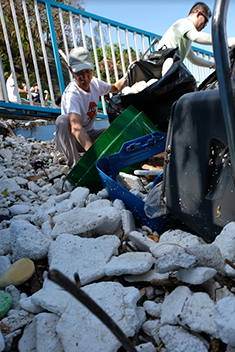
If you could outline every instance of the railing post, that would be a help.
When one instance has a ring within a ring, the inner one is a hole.
[[[2,62],[1,57],[0,55],[0,100],[6,101],[7,100],[8,100],[6,87],[4,79],[4,74]],[[3,82],[4,80],[4,84]]]
[[[55,30],[51,8],[50,4],[46,3],[47,17],[49,22],[49,26],[51,35],[52,44],[55,60],[60,89],[61,93],[61,96],[63,93],[65,88],[64,81],[59,53],[58,48],[57,41],[56,37]]]

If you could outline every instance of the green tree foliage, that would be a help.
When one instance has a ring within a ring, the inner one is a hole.
[[[46,72],[46,68],[37,20],[35,12],[34,0],[27,0],[26,5],[30,30],[32,34],[34,50],[36,55],[37,64],[40,75],[42,89],[48,89],[48,84]],[[30,41],[29,35],[25,21],[24,9],[22,5],[22,0],[13,0],[20,34],[20,39],[26,64],[29,81],[31,87],[36,81],[35,68],[31,52]],[[51,35],[49,25],[47,18],[47,12],[45,4],[38,3],[39,14],[43,36],[43,41],[46,49],[51,76],[53,84],[54,94],[60,94],[58,79],[55,64],[55,60],[53,52]],[[12,11],[11,5],[9,0],[0,0],[4,16],[4,21],[6,26],[10,49],[14,65],[22,68],[22,61],[20,53]],[[72,19],[76,43],[74,43],[73,32],[71,28],[70,14],[66,11],[61,11],[68,49],[71,50],[75,45],[79,46],[82,45],[82,39],[79,16],[72,15]],[[95,64],[94,48],[95,46],[97,54],[101,79],[107,81],[105,66],[104,54],[102,49],[98,25],[93,27],[93,32],[94,44],[90,36],[86,35],[85,39],[87,47],[91,53]],[[11,74],[11,69],[7,46],[3,34],[3,28],[0,20],[0,53],[4,71],[5,79]],[[65,45],[61,28],[61,19],[58,8],[51,8],[58,48],[65,52]],[[116,82],[111,49],[108,43],[105,25],[102,29],[105,44],[105,54],[108,66],[111,83]],[[120,50],[118,44],[114,44],[115,59],[119,78],[123,76],[120,54]],[[84,0],[56,0],[59,2],[84,10],[83,6]],[[65,83],[66,86],[69,81],[69,76],[67,66],[65,62],[61,60]],[[123,50],[124,59],[126,68],[129,66],[129,62],[127,50]],[[136,59],[135,51],[131,49],[132,60]],[[26,80],[23,74],[19,80],[19,84]],[[88,20],[84,20],[82,25],[88,26]],[[97,78],[97,67],[95,66],[95,75]]]
[[[35,69],[31,53],[29,36],[25,22],[25,18],[22,4],[22,0],[14,0],[14,4],[20,35],[21,43],[24,53],[25,60],[30,83],[32,85],[36,81]],[[13,16],[11,6],[9,0],[1,0],[1,4],[4,16],[4,21],[6,26],[10,49],[14,64],[16,66],[22,67],[22,64]],[[38,24],[36,18],[34,5],[34,1],[27,1],[26,5],[30,29],[32,34],[34,50],[36,55],[39,72],[45,72],[45,63],[43,57],[43,53],[39,33]],[[54,60],[49,26],[47,18],[46,8],[44,4],[38,4],[39,14],[43,34],[43,38],[49,59],[51,58],[54,65]],[[4,36],[1,34],[0,37],[0,53],[2,61],[5,78],[9,76],[11,72],[10,62]],[[60,21],[59,16],[58,9],[53,8],[52,11],[54,25],[57,39],[58,47],[62,48],[64,47]],[[73,45],[68,12],[63,12],[63,19],[64,27],[69,47],[71,49]],[[59,0],[58,2],[76,7],[83,10],[83,0]],[[78,39],[80,37],[79,21],[75,17],[74,25]],[[46,75],[42,75],[42,85],[43,89],[48,89],[48,83],[46,79]],[[0,20],[0,32],[3,33],[3,28]],[[20,77],[19,82],[24,81],[24,77]],[[79,39],[77,44],[79,45]]]

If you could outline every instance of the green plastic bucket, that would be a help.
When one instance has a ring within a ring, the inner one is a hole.
[[[157,131],[157,127],[153,123],[143,112],[140,112],[132,106],[130,106],[112,122],[112,123],[93,144],[77,163],[67,176],[67,180],[76,187],[81,186],[88,187],[91,191],[96,193],[104,187],[98,173],[96,166],[97,159],[118,152],[124,143],[128,141]]]

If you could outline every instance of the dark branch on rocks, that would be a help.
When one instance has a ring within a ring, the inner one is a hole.
[[[137,352],[135,348],[131,342],[117,325],[107,313],[83,291],[75,284],[60,272],[57,270],[51,270],[48,274],[48,278],[56,283],[62,287],[70,293],[103,322],[117,338],[125,349],[130,352]]]

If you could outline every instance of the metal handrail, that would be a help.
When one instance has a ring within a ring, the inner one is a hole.
[[[226,26],[226,17],[229,4],[230,0],[216,0],[214,8],[212,23],[212,27],[213,45],[219,88],[220,95],[226,130],[231,161],[232,170],[234,183],[235,183],[235,105],[234,92],[232,80],[231,75],[231,70],[228,47],[227,43]]]

